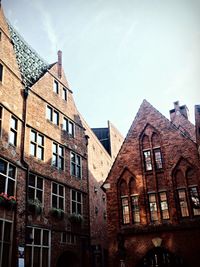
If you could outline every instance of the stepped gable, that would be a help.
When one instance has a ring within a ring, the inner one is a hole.
[[[48,69],[52,66],[45,62],[26,42],[20,35],[13,27],[8,21],[8,26],[12,42],[13,42],[14,49],[16,54],[17,63],[18,63],[22,78],[23,82],[26,86],[32,86],[39,78],[45,74]]]

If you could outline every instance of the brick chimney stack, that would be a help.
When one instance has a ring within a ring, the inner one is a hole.
[[[175,101],[177,102],[174,102],[174,109],[170,110],[170,118],[172,122],[176,116],[182,114],[188,121],[189,116],[189,112],[187,106],[185,105],[180,106],[179,103],[179,101]]]
[[[60,49],[57,54],[58,54],[58,74],[59,80],[62,76],[62,52]]]
[[[200,105],[195,105],[195,123],[196,137],[196,141],[199,146],[200,146]]]

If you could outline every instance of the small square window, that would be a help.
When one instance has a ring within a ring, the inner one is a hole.
[[[57,94],[59,94],[59,85],[57,81],[55,79],[54,84],[53,91]]]

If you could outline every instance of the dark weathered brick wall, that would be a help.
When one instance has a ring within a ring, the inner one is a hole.
[[[190,266],[196,266],[199,258],[198,242],[199,238],[199,218],[192,215],[192,208],[190,202],[188,202],[188,208],[190,212],[190,217],[186,219],[180,219],[176,197],[176,182],[173,177],[175,170],[181,170],[183,174],[182,181],[180,185],[181,187],[185,186],[196,185],[200,188],[200,180],[199,159],[196,144],[179,130],[167,119],[146,101],[144,100],[129,131],[122,147],[107,179],[103,185],[111,187],[106,190],[107,198],[108,229],[109,251],[110,266],[118,266],[119,262],[117,255],[117,235],[119,232],[125,235],[125,246],[127,250],[126,267],[136,266],[138,262],[146,253],[149,249],[154,248],[151,239],[158,236],[163,239],[163,246],[182,257],[187,262],[191,262]],[[122,216],[120,208],[120,199],[117,188],[118,183],[122,178],[128,184],[131,177],[135,177],[134,189],[134,193],[139,194],[139,199],[141,223],[138,226],[131,223],[126,225],[122,225]],[[163,159],[163,169],[159,171],[153,170],[145,173],[142,155],[141,137],[145,134],[152,136],[155,131],[160,137],[160,143]],[[158,218],[160,219],[155,223],[151,223],[149,210],[147,192],[158,192],[163,190],[167,192],[170,218],[165,225],[161,219],[160,212]],[[189,179],[186,178],[186,171],[190,166],[194,171],[194,175]]]

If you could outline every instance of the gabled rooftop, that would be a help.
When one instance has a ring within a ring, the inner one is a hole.
[[[16,53],[17,63],[18,63],[22,78],[22,80],[25,86],[32,86],[51,66],[40,57],[26,42],[21,36],[13,27],[9,22],[8,23],[7,21],[11,39],[13,43],[15,52]]]

